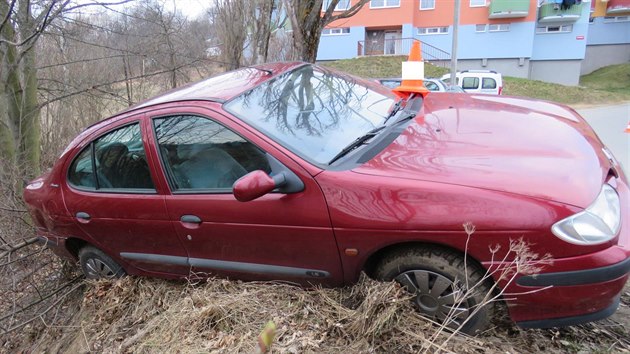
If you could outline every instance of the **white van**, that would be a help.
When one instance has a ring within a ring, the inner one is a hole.
[[[460,86],[468,93],[479,93],[501,95],[503,90],[502,74],[489,70],[464,70],[466,71],[457,72],[456,77],[456,85]],[[441,80],[449,82],[450,80],[450,73],[442,76]]]

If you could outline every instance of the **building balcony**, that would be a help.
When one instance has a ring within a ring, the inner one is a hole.
[[[630,0],[609,0],[606,11],[606,15],[611,16],[623,15],[630,14]]]
[[[544,3],[539,9],[538,23],[553,23],[576,22],[582,15],[582,4],[576,4],[567,9],[561,9],[560,5],[555,4],[551,3]]]
[[[489,6],[489,19],[516,18],[527,17],[529,10],[530,3],[529,0],[492,0]]]

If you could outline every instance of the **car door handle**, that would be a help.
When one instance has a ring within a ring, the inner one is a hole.
[[[77,212],[76,215],[77,218],[80,219],[86,220],[90,220],[91,216],[88,213],[84,212]]]
[[[202,221],[198,216],[192,215],[183,215],[180,219],[181,222],[186,223],[193,223],[198,224],[202,223]]]

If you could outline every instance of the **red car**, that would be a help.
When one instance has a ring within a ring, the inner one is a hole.
[[[50,172],[30,183],[23,194],[43,241],[61,257],[79,261],[88,278],[128,274],[164,277],[186,277],[193,271],[248,280],[280,279],[297,283],[342,286],[356,282],[362,270],[375,279],[398,281],[414,294],[417,307],[429,316],[472,334],[484,328],[491,319],[492,303],[482,307],[484,296],[494,285],[507,303],[511,318],[522,327],[565,326],[604,318],[615,312],[630,269],[630,194],[627,180],[621,169],[585,121],[570,108],[540,101],[508,97],[435,93],[403,99],[378,84],[306,63],[277,63],[237,70],[164,94],[87,128],[68,146]],[[499,276],[498,268],[515,264],[509,244],[522,239],[535,253],[552,257],[536,276],[520,270],[512,279]],[[463,301],[456,299],[466,287],[479,289]],[[469,238],[461,224],[471,221],[477,229]]]

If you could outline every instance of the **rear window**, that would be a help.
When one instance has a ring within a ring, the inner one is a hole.
[[[497,86],[496,81],[492,78],[483,78],[482,83],[482,89],[496,89]]]

